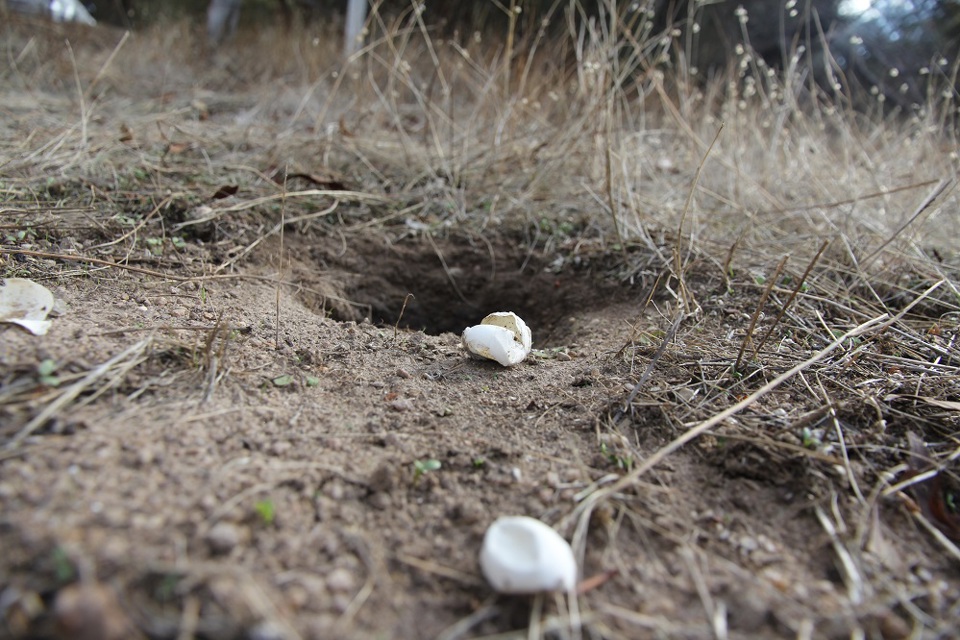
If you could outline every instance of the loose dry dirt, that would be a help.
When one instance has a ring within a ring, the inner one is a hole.
[[[735,377],[730,371],[763,288],[744,270],[727,282],[718,263],[697,259],[688,272],[687,288],[700,307],[671,334],[677,307],[668,263],[643,244],[622,252],[582,226],[564,230],[540,223],[436,225],[402,217],[377,222],[392,211],[333,194],[291,201],[286,217],[316,213],[341,200],[340,211],[285,225],[283,239],[269,232],[280,220],[280,199],[256,213],[226,209],[282,187],[246,173],[235,195],[213,194],[235,178],[202,173],[205,161],[227,151],[201,137],[214,124],[168,106],[192,100],[188,92],[164,99],[163,123],[191,130],[203,152],[173,149],[150,124],[135,128],[133,145],[120,181],[67,168],[45,183],[25,168],[2,178],[3,277],[28,277],[49,286],[61,303],[49,334],[37,338],[15,327],[0,327],[0,568],[0,630],[7,636],[39,638],[469,638],[509,632],[495,637],[738,638],[950,637],[960,619],[957,562],[914,519],[902,494],[880,498],[890,470],[906,462],[906,432],[918,432],[939,454],[956,433],[956,411],[917,404],[917,396],[956,400],[956,382],[938,376],[907,388],[891,369],[862,375],[851,344],[671,456],[595,507],[580,544],[582,578],[604,577],[576,599],[496,596],[481,577],[476,557],[485,528],[499,515],[524,514],[545,520],[570,540],[579,521],[577,506],[695,425],[737,402],[828,343],[816,318],[781,322],[763,355]],[[535,354],[513,369],[467,357],[458,342],[461,329],[498,309],[516,311],[533,328]],[[926,337],[956,361],[955,327],[934,300],[911,324],[941,330]],[[87,135],[115,141],[119,113],[131,105],[106,102]],[[16,91],[3,91],[0,98],[16,129],[37,126]],[[863,320],[816,300],[824,322],[847,330]],[[668,344],[630,406],[624,403],[667,337]],[[50,119],[70,117],[70,94],[61,100],[43,107]],[[250,164],[268,173],[272,160],[244,150]],[[438,459],[441,468],[417,474],[417,462]],[[870,350],[918,349],[874,341]],[[56,364],[55,381],[40,370],[45,360]],[[770,311],[755,334],[765,332],[776,314]],[[359,188],[352,176],[334,192]],[[221,106],[221,123],[239,113]]]

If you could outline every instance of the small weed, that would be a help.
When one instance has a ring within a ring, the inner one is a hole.
[[[477,457],[472,460],[472,464],[475,469],[481,469],[485,467],[486,462],[483,457]]]
[[[162,255],[163,251],[162,247],[163,239],[155,237],[149,237],[145,240],[151,252],[155,255]]]
[[[947,508],[950,514],[956,515],[960,506],[958,503],[958,496],[956,492],[947,489],[944,493],[944,499]]]
[[[633,461],[631,455],[626,455],[624,456],[618,455],[609,450],[606,443],[600,443],[600,449],[601,453],[608,461],[619,469],[625,471],[629,471],[632,467]]]
[[[258,501],[253,507],[265,525],[269,526],[274,524],[276,512],[274,503],[270,498]]]
[[[294,383],[294,376],[287,374],[286,374],[276,377],[271,380],[274,386],[281,387],[285,387],[290,385]]]
[[[177,574],[165,574],[157,585],[154,590],[154,598],[159,602],[164,603],[173,601],[176,594],[177,588],[182,577]]]
[[[28,227],[24,229],[18,229],[13,233],[7,233],[4,237],[6,243],[11,244],[16,244],[25,240],[31,240],[36,239],[37,235],[33,229]]]
[[[72,581],[76,574],[74,566],[67,553],[63,548],[58,546],[52,552],[52,563],[55,576],[58,582],[64,583]]]
[[[805,426],[801,433],[801,437],[802,445],[806,448],[815,450],[820,448],[823,444],[821,439],[818,434],[815,433]]]
[[[854,336],[844,341],[844,348],[849,349],[854,348],[858,346],[862,343],[862,339],[858,337]],[[836,339],[838,339],[845,335],[846,331],[841,329],[831,329],[830,332],[832,336]]]
[[[170,237],[171,244],[177,249],[182,250],[186,248],[186,243],[183,238],[178,236]]]
[[[306,376],[306,385],[309,387],[314,387],[320,384],[320,378],[315,376]]]
[[[58,366],[54,360],[48,358],[40,362],[37,366],[37,378],[40,383],[49,387],[58,387],[61,381],[55,374]]]
[[[422,476],[427,473],[441,469],[441,461],[434,459],[428,459],[426,460],[415,460],[413,464],[414,470],[414,476],[413,480],[414,484],[418,483],[421,477]]]

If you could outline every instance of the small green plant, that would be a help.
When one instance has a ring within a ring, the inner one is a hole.
[[[414,484],[418,483],[422,476],[427,473],[441,469],[441,461],[434,459],[428,459],[426,460],[415,460],[413,464],[414,470],[414,478],[413,480]]]
[[[58,582],[64,583],[72,581],[76,574],[74,566],[67,553],[63,548],[58,546],[52,552],[52,563],[55,576]]]
[[[806,448],[815,450],[823,446],[821,439],[808,428],[804,427],[801,432],[801,437],[802,445]]]
[[[852,349],[858,347],[862,342],[862,338],[855,336],[844,341],[844,349]],[[842,329],[830,329],[831,335],[837,340],[847,333]]]
[[[476,469],[481,469],[485,467],[486,462],[483,457],[475,457],[472,462],[473,467]]]
[[[619,469],[625,471],[629,471],[632,467],[633,462],[630,454],[623,456],[614,453],[607,447],[606,443],[600,443],[600,449],[601,453],[608,461]]]
[[[253,507],[265,525],[269,526],[274,523],[276,514],[275,505],[271,499],[267,498],[259,501]]]
[[[58,366],[54,360],[48,358],[40,362],[37,366],[37,379],[42,384],[51,387],[58,387],[61,381],[55,374]]]
[[[281,387],[285,387],[291,385],[294,381],[294,376],[287,374],[286,374],[276,377],[271,380],[274,386]]]
[[[958,504],[958,497],[957,492],[950,490],[944,490],[944,501],[948,510],[950,514],[957,514],[960,507]]]
[[[154,589],[154,598],[159,602],[163,603],[172,602],[175,598],[178,585],[182,578],[179,574],[168,573],[163,575],[159,582]]]
[[[162,246],[163,240],[162,238],[154,237],[149,237],[145,240],[151,252],[155,255],[161,255],[163,252]]]
[[[24,229],[18,229],[12,233],[7,233],[5,236],[5,241],[10,244],[15,244],[30,239],[35,239],[37,236],[36,232],[31,228],[28,227]]]

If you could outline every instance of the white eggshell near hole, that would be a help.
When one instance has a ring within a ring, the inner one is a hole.
[[[0,322],[7,322],[19,325],[36,335],[45,335],[52,323],[46,318],[54,306],[54,295],[45,287],[28,279],[14,278],[0,280]]]
[[[573,591],[577,581],[577,567],[572,548],[555,530],[538,520],[524,516],[501,517],[487,529],[480,554],[480,563],[482,571],[487,580],[496,591],[509,594],[526,594],[550,591]]]
[[[524,321],[513,312],[495,312],[487,316],[481,321],[481,325],[487,325],[500,326],[510,330],[515,334],[517,341],[521,343],[528,353],[532,347],[532,335],[530,330]]]
[[[517,342],[514,333],[505,328],[491,325],[479,325],[465,329],[463,335],[463,344],[473,354],[496,361],[504,366],[514,365],[522,361],[527,354],[521,343]]]
[[[531,352],[532,342],[531,332],[523,320],[511,312],[498,312],[486,316],[479,325],[467,328],[463,333],[462,342],[470,353],[485,358],[495,360],[504,366],[512,366],[522,361]]]

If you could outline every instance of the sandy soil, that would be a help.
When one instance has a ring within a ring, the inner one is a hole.
[[[947,638],[960,624],[958,563],[931,531],[947,531],[953,511],[927,531],[923,495],[882,492],[908,468],[908,430],[927,440],[931,455],[946,455],[955,444],[957,375],[956,320],[936,298],[916,308],[901,333],[869,333],[849,340],[762,396],[752,394],[865,320],[831,303],[826,276],[780,325],[762,353],[735,375],[730,371],[765,287],[744,269],[727,280],[716,261],[694,258],[684,286],[697,307],[681,321],[667,262],[642,242],[621,251],[580,221],[563,228],[518,219],[487,227],[482,214],[456,225],[435,225],[436,217],[395,216],[407,202],[371,188],[346,161],[308,167],[314,177],[286,189],[318,189],[318,195],[241,207],[283,187],[265,179],[275,161],[259,142],[273,134],[246,121],[253,98],[227,93],[178,89],[171,95],[104,97],[88,127],[86,157],[111,154],[106,172],[53,158],[46,179],[36,164],[10,163],[0,186],[3,244],[0,273],[46,284],[60,303],[47,336],[0,326],[0,632],[7,636],[38,638],[794,638]],[[476,561],[484,530],[496,517],[512,513],[539,517],[575,543],[583,579],[598,578],[576,598],[498,596],[485,584]],[[77,107],[67,81],[62,91],[35,90],[43,115],[16,90],[0,90],[10,157],[43,145]],[[461,329],[498,309],[518,312],[533,329],[535,353],[512,369],[468,357],[460,346]],[[683,434],[746,399],[744,407],[653,466],[643,462]],[[927,362],[932,375],[920,375],[896,357]],[[240,154],[262,175],[226,167]],[[775,309],[762,317],[755,336],[773,326]],[[954,492],[933,488],[952,511]],[[389,204],[378,204],[349,193],[374,193]],[[281,216],[302,218],[274,234]],[[791,293],[786,284],[773,293],[780,305]],[[438,460],[441,468],[417,473],[425,460]],[[931,284],[918,275],[914,293]]]

